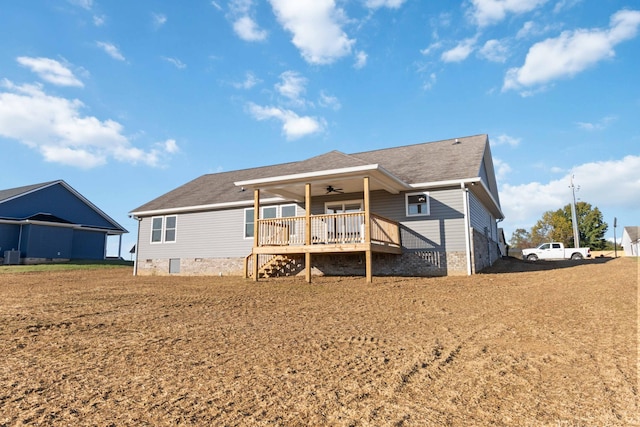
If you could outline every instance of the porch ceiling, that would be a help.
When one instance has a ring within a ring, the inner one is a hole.
[[[256,189],[289,199],[304,201],[305,195],[305,184],[311,184],[311,197],[329,194],[326,189],[330,186],[344,193],[355,193],[364,191],[364,177],[370,177],[370,191],[383,190],[394,194],[411,189],[411,186],[398,178],[377,164],[289,175],[235,182],[234,185],[248,189]]]

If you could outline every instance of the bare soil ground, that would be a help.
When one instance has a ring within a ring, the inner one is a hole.
[[[415,426],[624,426],[640,424],[638,401],[638,259],[606,258],[576,263],[561,262],[531,263],[505,258],[487,273],[469,277],[425,278],[374,278],[374,284],[365,284],[363,278],[315,278],[311,286],[296,278],[250,282],[239,278],[211,277],[132,277],[130,268],[38,273],[0,274],[0,426],[29,425],[85,425],[108,426],[134,425]]]

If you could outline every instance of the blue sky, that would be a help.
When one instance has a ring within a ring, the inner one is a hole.
[[[640,225],[640,34],[640,6],[636,1],[538,0],[475,0],[453,1],[401,0],[207,0],[177,1],[36,0],[5,2],[0,7],[0,138],[2,173],[0,189],[63,179],[131,232],[123,239],[123,256],[135,242],[136,222],[128,218],[129,211],[203,174],[301,160],[336,149],[348,153],[486,133],[490,137],[505,219],[502,224],[508,239],[516,227],[530,228],[544,211],[558,209],[571,202],[570,177],[580,187],[576,197],[601,209],[610,227],[607,237],[613,238],[613,217],[618,217],[617,238],[625,225]]]

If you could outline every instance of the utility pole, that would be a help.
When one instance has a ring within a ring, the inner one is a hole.
[[[576,188],[573,181],[573,176],[572,174],[570,187],[572,190],[572,196],[573,196],[571,208],[572,208],[572,220],[573,226],[574,244],[574,248],[580,247],[579,236],[577,217],[576,208],[576,200],[575,196]],[[579,186],[578,189],[579,191]]]
[[[617,242],[616,233],[617,221],[617,217],[614,217],[614,258],[617,258]]]

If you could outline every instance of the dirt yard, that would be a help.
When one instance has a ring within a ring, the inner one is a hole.
[[[374,284],[366,284],[363,278],[316,278],[310,286],[301,279],[272,279],[255,283],[238,278],[212,277],[132,277],[130,268],[38,273],[0,273],[0,426],[29,425],[85,425],[108,426],[138,425],[295,426],[627,426],[640,424],[638,401],[638,260],[630,258],[604,258],[575,263],[557,262],[531,264],[513,259],[501,261],[491,272],[471,277],[425,278],[374,278]]]

